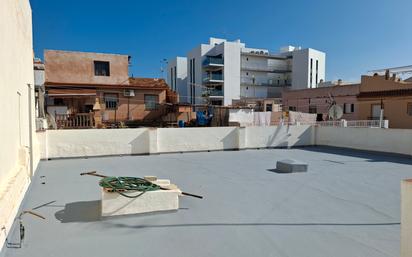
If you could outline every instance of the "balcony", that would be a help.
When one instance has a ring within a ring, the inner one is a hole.
[[[222,57],[207,56],[205,60],[203,62],[203,67],[207,68],[208,67],[219,67],[219,68],[224,66],[224,61]]]
[[[223,90],[219,89],[207,89],[203,92],[202,96],[205,97],[215,98],[219,98],[223,97]]]
[[[241,85],[250,86],[259,86],[278,87],[290,87],[291,85],[291,81],[289,80],[280,80],[274,79],[262,80],[258,78],[244,77],[242,78],[241,79]]]
[[[203,78],[203,82],[208,83],[222,83],[224,82],[223,78],[223,74],[219,73],[210,73],[206,75],[207,76]]]
[[[255,65],[247,64],[249,65],[242,65],[241,68],[242,70],[249,71],[261,72],[272,73],[281,73],[279,74],[290,73],[291,71],[291,70],[287,68],[275,67],[271,66]]]

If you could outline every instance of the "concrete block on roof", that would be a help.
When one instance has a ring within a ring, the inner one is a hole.
[[[298,160],[290,159],[287,159],[279,161],[276,164],[276,169],[280,172],[286,173],[301,172],[306,172],[308,167],[308,164]]]
[[[121,195],[115,192],[108,192],[102,188],[102,204],[101,213],[102,217],[107,217],[112,216],[134,214],[163,211],[177,210],[179,207],[179,199],[180,190],[163,190],[151,191],[147,192],[136,198],[128,198]],[[139,194],[139,192],[128,192],[125,194],[135,195]]]
[[[115,192],[109,192],[102,188],[102,208],[101,214],[103,217],[112,216],[153,212],[176,210],[179,208],[179,197],[182,193],[180,189],[176,185],[172,184],[169,179],[159,179],[155,176],[146,176],[143,178],[167,190],[163,190],[149,191],[135,198],[129,198]],[[135,196],[141,193],[137,191],[132,192],[125,192],[126,195]]]

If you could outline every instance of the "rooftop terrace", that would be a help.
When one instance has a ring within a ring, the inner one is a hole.
[[[231,256],[300,256],[335,257],[360,256],[364,257],[399,256],[400,234],[400,180],[412,176],[412,159],[408,158],[346,149],[323,147],[306,147],[290,149],[228,151],[140,156],[107,157],[83,159],[63,159],[40,162],[35,178],[23,204],[23,209],[32,209],[45,216],[46,220],[25,216],[26,237],[22,249],[4,249],[0,255],[9,257],[26,256],[36,257],[53,256]],[[203,200],[185,197],[180,199],[180,208],[177,212],[137,215],[101,219],[99,215],[100,191],[97,178],[79,176],[80,172],[96,170],[108,175],[127,175],[134,176],[155,175],[161,178],[169,178],[185,191],[203,195]],[[301,160],[310,164],[308,173],[280,174],[274,170],[276,161],[289,158]]]

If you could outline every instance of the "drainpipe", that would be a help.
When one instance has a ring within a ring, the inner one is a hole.
[[[28,89],[28,98],[29,124],[29,151],[30,159],[29,163],[30,167],[29,166],[30,172],[30,179],[32,178],[34,174],[33,169],[34,169],[33,164],[33,135],[32,131],[33,127],[32,120],[32,91],[31,84],[27,83]]]

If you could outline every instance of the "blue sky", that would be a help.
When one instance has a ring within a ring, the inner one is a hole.
[[[161,60],[178,55],[185,56],[188,51],[200,43],[206,43],[209,37],[222,37],[230,40],[241,39],[247,46],[265,48],[274,51],[285,45],[294,45],[322,50],[327,53],[326,80],[335,80],[339,78],[346,80],[359,80],[359,76],[372,69],[412,64],[412,0],[348,0],[278,1],[274,0],[234,1],[217,0],[203,1],[171,1],[161,0],[157,1],[121,0],[114,1],[102,0],[73,0],[69,1],[47,0],[31,0],[33,15],[34,48],[36,56],[42,57],[44,49],[72,50],[127,54],[132,56],[131,72],[134,76],[145,77],[160,77]]]

